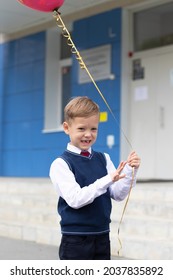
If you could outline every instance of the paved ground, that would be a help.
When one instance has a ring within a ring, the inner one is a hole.
[[[54,246],[44,245],[46,244],[40,244],[33,242],[21,240],[12,239],[3,237],[0,237],[0,260],[55,260],[59,259],[58,256],[58,247]],[[115,257],[111,258],[114,259],[118,259]],[[118,258],[121,259],[123,258]]]
[[[0,237],[0,260],[57,260],[58,258],[58,248],[55,246],[51,246],[43,244],[39,244],[34,242],[19,240],[11,239],[3,237]]]

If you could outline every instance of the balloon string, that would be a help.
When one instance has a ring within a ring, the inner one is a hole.
[[[120,252],[122,248],[122,243],[120,239],[120,229],[122,222],[127,206],[127,205],[129,201],[130,196],[134,181],[135,172],[134,171],[134,167],[132,167],[132,178],[130,187],[128,195],[124,206],[123,209],[119,223],[117,232],[118,236],[118,239],[120,247],[117,252],[118,256],[120,255]]]
[[[116,122],[120,130],[127,142],[131,148],[133,150],[132,145],[116,118],[112,110],[104,96],[97,85],[94,79],[82,58],[73,41],[70,34],[63,21],[57,9],[56,8],[53,12],[53,16],[55,17],[58,27],[62,29],[62,34],[66,39],[67,37],[67,44],[70,46],[72,54],[74,54],[81,68],[81,69],[85,69],[87,73],[95,87],[98,92],[105,103],[110,112],[112,116]],[[118,239],[120,246],[119,250],[117,252],[119,257],[120,250],[122,249],[122,243],[120,239],[120,229],[122,222],[127,206],[130,196],[133,185],[134,179],[134,166],[132,169],[132,178],[130,187],[128,195],[122,212],[118,228]]]

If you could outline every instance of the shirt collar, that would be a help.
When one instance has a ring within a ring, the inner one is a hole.
[[[80,149],[75,146],[74,146],[70,143],[68,143],[67,147],[67,151],[68,150],[74,153],[80,154],[81,153],[81,149]],[[91,153],[91,146],[88,150],[89,153]]]

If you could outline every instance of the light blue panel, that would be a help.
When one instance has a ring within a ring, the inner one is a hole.
[[[33,82],[32,75],[34,68],[34,64],[30,63],[28,64],[13,66],[7,69],[8,71],[6,78],[5,85],[6,83],[6,94],[11,94],[18,93],[26,91],[30,91],[32,90]]]
[[[43,127],[43,120],[37,120],[39,121],[34,121],[32,124],[32,147],[34,150],[37,149],[46,149],[48,144],[49,147],[49,143],[51,148],[51,145],[49,141],[49,134],[46,134],[42,133]],[[46,136],[48,137],[46,140]]]
[[[4,54],[5,48],[4,44],[1,44],[0,42],[0,70],[4,68]]]
[[[59,150],[64,149],[65,149],[69,139],[67,135],[62,131],[63,132],[49,133],[42,133],[43,125],[43,123],[41,119],[40,121],[36,121],[32,123],[32,145],[33,149],[39,149],[39,148],[48,150],[52,148],[57,148],[57,154]]]
[[[118,78],[120,77],[121,73],[121,49],[120,42],[113,42],[112,45],[112,62],[113,60],[112,67],[112,73],[115,73],[115,77]]]
[[[0,69],[0,133],[1,131],[3,116],[3,106],[4,90],[3,91],[4,87],[4,73],[3,69]],[[1,139],[1,134],[0,137]]]
[[[117,110],[119,110],[120,106],[120,79],[117,79],[113,80],[109,80],[97,81],[97,85],[99,88],[104,97],[111,108],[112,111]],[[90,88],[87,95],[91,98],[98,102],[101,110],[105,110],[107,107],[107,106],[98,92],[94,86],[95,85],[90,84]]]
[[[4,44],[0,44],[0,176],[2,173],[2,166],[3,162],[2,157],[3,149],[2,151],[3,137],[3,116],[4,108],[3,104],[4,96],[4,56],[5,48]]]
[[[32,91],[30,94],[30,92],[19,94],[7,96],[4,99],[4,119],[6,122],[25,121],[40,119],[43,119],[43,95],[41,92],[37,91]]]
[[[32,76],[32,84],[33,82],[32,87],[34,89],[40,89],[44,90],[45,82],[44,84],[45,78],[45,61],[43,60],[38,60],[33,63]]]
[[[36,61],[35,63],[31,63],[22,65],[12,66],[10,67],[5,69],[6,76],[5,85],[5,89],[6,95],[18,93],[16,94],[30,91],[37,89],[44,88],[44,80],[45,70],[43,61]]]
[[[22,65],[18,66],[17,81],[16,87],[16,91],[19,92],[31,91],[33,88],[33,73],[35,65],[34,63],[29,63]]]
[[[3,142],[3,149],[6,150],[17,150],[30,149],[31,147],[31,136],[32,138],[31,130],[31,126],[30,122],[17,122],[11,123],[4,124],[3,133],[3,138],[7,140]]]
[[[17,82],[19,78],[18,77],[18,67],[16,66],[10,66],[12,67],[8,67],[4,68],[4,75],[5,73],[4,78],[5,76],[4,83],[4,95],[6,95],[13,94],[17,92]]]
[[[89,18],[85,18],[81,20],[74,23],[74,31],[73,33],[74,41],[78,48],[81,50],[93,47],[93,45],[97,46],[109,43],[116,41],[119,42],[121,41],[121,9],[115,9],[111,11],[110,11],[97,15],[92,16]]]
[[[49,172],[50,166],[52,162],[52,158],[50,153],[49,150],[41,149],[31,150],[32,163],[31,168],[31,173],[33,177],[47,177],[49,176]]]
[[[8,49],[9,45],[8,41],[7,43],[4,43],[0,44],[1,48],[2,51],[3,49],[3,52],[1,52],[1,56],[3,57],[3,62],[4,63],[0,64],[0,68],[4,69],[7,65],[8,67],[8,58],[9,54],[8,56],[9,52]]]
[[[108,118],[109,126],[107,122],[101,122],[99,125],[99,131],[97,141],[98,146],[103,145],[103,146],[107,145],[106,143],[107,139],[107,135],[111,135],[113,134],[115,138],[115,146],[118,146],[119,144],[120,139],[119,138],[120,130],[119,125],[117,125],[109,112],[108,113]],[[118,118],[117,121],[119,121]]]
[[[3,96],[0,96],[0,132],[2,128],[3,118]],[[1,140],[2,136],[0,133],[0,138]]]
[[[41,120],[42,122],[42,127],[41,131],[43,129],[43,125],[44,111],[44,97],[43,90],[39,89],[38,90],[34,90],[32,91],[31,102],[31,113],[32,111],[31,119],[34,120]]]
[[[88,21],[89,20],[84,19],[80,20],[80,24],[77,23],[79,22],[75,22],[74,25],[74,31],[72,35],[73,36],[73,40],[78,50],[80,51],[84,49],[89,47],[88,42],[90,37],[88,27]]]
[[[20,49],[20,40],[13,40],[15,41],[10,41],[10,42],[6,44],[6,50],[5,63],[5,67],[13,66],[17,66],[19,64],[20,54],[21,56]]]
[[[12,176],[22,177],[24,176],[29,177],[32,175],[31,172],[31,151],[29,150],[7,150],[9,151],[4,151],[3,156],[3,176]]]
[[[88,25],[89,33],[93,35],[91,36],[90,37],[89,43],[89,47],[95,45],[99,45],[97,46],[104,44],[111,43],[114,41],[120,42],[120,38],[121,32],[120,33],[121,27],[120,23],[121,17],[121,9],[117,9],[110,12],[110,11],[103,13],[98,16],[98,15],[91,17],[88,23]]]
[[[43,60],[45,57],[45,32],[40,32],[42,33],[39,33],[24,37],[17,40],[14,40],[10,42],[5,45],[5,66],[8,67],[31,63],[36,61],[37,60]]]
[[[19,53],[18,51],[19,57],[19,63],[23,64],[24,63],[34,62],[38,60],[44,60],[45,56],[45,32],[41,32],[41,33],[34,34],[20,39],[19,42]]]
[[[13,96],[9,96],[5,98],[4,103],[5,109],[5,113],[4,118],[5,116],[5,121],[10,122],[26,120],[30,120],[32,116],[32,101],[31,96],[28,92],[28,94],[17,94]]]

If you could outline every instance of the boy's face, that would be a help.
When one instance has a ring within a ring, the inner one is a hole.
[[[98,129],[99,119],[99,115],[94,115],[86,118],[84,117],[77,117],[70,121],[70,123],[65,122],[64,121],[63,126],[65,133],[69,135],[71,142],[71,144],[77,147],[82,150],[88,150],[94,143],[96,141]]]

